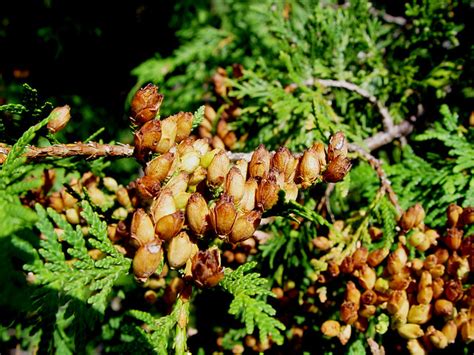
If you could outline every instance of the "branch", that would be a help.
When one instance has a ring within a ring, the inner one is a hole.
[[[376,106],[383,119],[382,123],[383,123],[385,133],[386,132],[391,132],[394,128],[394,123],[393,119],[388,110],[381,102],[379,102],[375,96],[371,94],[366,90],[354,84],[347,81],[341,80],[334,80],[316,79],[315,81],[320,84],[326,87],[330,87],[343,88],[357,93],[361,96],[367,99]],[[310,84],[309,80],[306,84]],[[313,82],[314,84],[314,79],[311,79]]]
[[[357,154],[369,162],[369,163],[376,172],[381,182],[381,190],[383,193],[387,193],[390,200],[397,210],[398,214],[401,215],[403,211],[401,207],[398,202],[398,199],[396,195],[391,186],[391,183],[382,167],[382,162],[361,147],[355,144],[349,144],[349,149]]]
[[[67,144],[58,144],[46,147],[41,147],[29,146],[24,154],[28,159],[37,160],[51,157],[62,158],[76,156],[83,156],[89,159],[93,159],[103,157],[129,157],[133,155],[134,148],[130,145],[122,144],[115,145],[94,143],[95,142],[85,143],[77,142],[79,143]],[[0,147],[0,155],[7,155],[11,149],[10,147]]]

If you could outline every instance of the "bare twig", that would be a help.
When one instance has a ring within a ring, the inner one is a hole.
[[[384,132],[391,132],[394,128],[394,122],[388,110],[375,96],[371,94],[366,90],[354,84],[344,80],[334,80],[316,79],[315,81],[320,84],[326,87],[330,87],[343,88],[355,92],[369,101],[376,106],[383,119]]]
[[[123,144],[116,145],[93,143],[95,142],[85,143],[77,142],[79,143],[67,144],[58,144],[46,147],[39,147],[31,146],[27,148],[25,155],[28,159],[35,160],[51,157],[62,158],[76,156],[83,156],[89,159],[93,159],[101,157],[129,157],[133,155],[134,148],[132,146]],[[11,148],[7,147],[0,147],[0,154],[7,155]]]
[[[396,195],[391,186],[391,183],[382,167],[382,162],[376,158],[368,152],[359,146],[353,143],[349,145],[349,149],[357,154],[369,162],[369,163],[376,172],[381,182],[381,191],[387,193],[388,197],[391,202],[396,208],[399,215],[403,212],[401,207],[398,202],[398,199]]]

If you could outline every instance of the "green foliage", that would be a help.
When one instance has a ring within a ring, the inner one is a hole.
[[[244,323],[247,334],[252,334],[257,327],[259,334],[260,342],[267,342],[269,335],[275,343],[281,345],[284,339],[280,332],[286,328],[282,323],[273,317],[276,313],[274,308],[266,302],[266,297],[274,297],[273,293],[268,290],[268,281],[255,272],[248,273],[256,266],[256,262],[249,262],[232,271],[226,270],[225,279],[221,282],[221,286],[234,297],[229,308],[229,313],[237,317]],[[239,335],[244,335],[240,331]]]
[[[433,127],[414,137],[416,141],[423,142],[424,156],[417,155],[411,146],[404,149],[401,161],[387,168],[393,182],[395,191],[399,194],[402,207],[406,208],[420,201],[428,212],[426,221],[428,225],[439,226],[445,223],[445,211],[447,204],[456,203],[463,206],[472,206],[474,202],[474,163],[472,157],[474,153],[474,128],[467,129],[459,125],[458,115],[450,112],[447,106],[442,106],[441,111],[443,119],[434,123]],[[428,145],[433,141],[441,142],[445,149],[441,149],[440,144],[434,145]]]
[[[107,237],[106,225],[92,209],[88,202],[83,202],[81,215],[89,225],[89,233],[86,237],[79,227],[74,228],[56,212],[50,208],[46,210],[40,205],[35,206],[38,217],[37,228],[42,232],[42,237],[38,251],[30,247],[30,254],[34,255],[34,261],[24,267],[34,275],[35,284],[43,286],[48,292],[37,296],[46,304],[40,305],[43,309],[53,305],[45,305],[52,300],[50,292],[55,291],[63,299],[56,311],[56,329],[53,335],[54,346],[64,350],[74,352],[74,338],[78,342],[82,342],[86,339],[78,339],[86,329],[82,329],[77,335],[77,329],[92,324],[94,319],[102,318],[109,301],[113,286],[119,278],[127,275],[130,267],[130,260],[126,258],[115,249]],[[97,249],[104,254],[100,259],[94,260],[88,252],[90,247]],[[62,231],[59,236],[56,227]],[[79,306],[80,312],[74,308]]]

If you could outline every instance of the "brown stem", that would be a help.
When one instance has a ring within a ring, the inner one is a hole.
[[[376,106],[383,119],[384,132],[390,133],[394,128],[394,122],[388,110],[375,96],[371,94],[366,90],[354,84],[344,80],[334,80],[316,79],[316,82],[326,87],[344,88],[350,91],[355,92],[369,101]]]
[[[369,162],[369,163],[376,172],[381,182],[381,188],[382,192],[386,192],[390,201],[395,207],[400,216],[403,211],[401,207],[398,202],[398,199],[396,195],[391,186],[391,183],[382,167],[382,162],[361,147],[355,144],[349,144],[349,149],[357,154]]]
[[[84,143],[78,142],[79,143],[65,144],[59,144],[46,147],[39,147],[31,146],[27,148],[25,155],[28,159],[35,160],[51,157],[62,158],[76,156],[83,156],[89,159],[93,159],[103,157],[129,157],[133,155],[134,148],[132,146],[123,144],[114,145],[106,144],[101,144],[92,142],[88,143]],[[0,155],[7,155],[11,148],[7,147],[0,147]]]

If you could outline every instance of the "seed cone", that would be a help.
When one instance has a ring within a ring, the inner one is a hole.
[[[265,148],[262,144],[257,149],[253,154],[249,164],[248,169],[249,176],[258,180],[259,179],[266,177],[269,171],[271,163],[271,156],[269,152]]]
[[[158,237],[163,240],[167,241],[176,236],[176,234],[180,231],[184,224],[184,211],[177,211],[173,213],[165,216],[164,216],[158,220],[155,226],[155,232]]]
[[[261,212],[254,210],[239,216],[235,221],[234,225],[233,225],[231,233],[229,237],[230,242],[234,243],[238,243],[243,241],[253,236],[256,229],[260,223],[261,217]]]
[[[224,276],[223,268],[221,266],[220,256],[219,252],[217,248],[212,248],[205,251],[200,251],[193,257],[192,262],[192,276],[196,284],[200,287],[214,287],[221,281]]]
[[[233,202],[233,198],[225,194],[222,194],[221,197],[216,204],[210,211],[210,217],[211,223],[217,235],[222,236],[227,236],[231,231],[235,220],[237,216],[237,212]]]
[[[159,112],[160,107],[163,99],[163,95],[158,94],[158,87],[149,83],[148,85],[143,88],[139,89],[134,96],[131,103],[131,118],[134,123],[140,125],[145,123],[155,118]]]
[[[133,270],[135,277],[139,280],[143,282],[155,272],[160,264],[162,260],[163,256],[163,251],[161,247],[161,242],[157,241],[152,242],[144,245],[138,249],[134,257],[133,262]]]
[[[132,219],[131,228],[131,238],[135,240],[138,246],[141,246],[149,243],[154,240],[154,227],[151,219],[146,212],[142,209],[138,209],[134,214]]]
[[[352,165],[349,159],[339,154],[332,162],[331,160],[323,174],[323,180],[326,182],[335,183],[343,180],[349,171]]]
[[[228,172],[230,165],[230,161],[227,155],[224,151],[219,151],[215,155],[210,164],[208,168],[207,177],[208,184],[215,187],[222,185]]]
[[[53,134],[58,132],[65,128],[71,117],[70,110],[70,106],[66,105],[65,106],[57,107],[53,109],[49,116],[49,120],[47,125],[47,129]]]
[[[168,265],[172,268],[179,268],[185,265],[187,261],[191,256],[194,250],[195,246],[191,241],[187,233],[183,232],[172,238],[167,250],[167,255]]]
[[[207,230],[208,226],[209,210],[207,204],[205,200],[200,193],[193,193],[189,198],[188,203],[186,207],[186,218],[189,226],[193,233],[199,236],[203,235]]]

